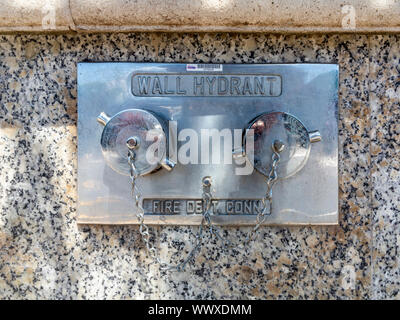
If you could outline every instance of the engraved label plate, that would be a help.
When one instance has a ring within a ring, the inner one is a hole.
[[[237,169],[244,166],[236,163],[229,150],[226,156],[226,143],[239,137],[239,144],[233,143],[234,149],[241,147],[245,129],[252,125],[258,130],[267,122],[283,113],[292,114],[284,125],[299,124],[299,128],[292,126],[290,130],[296,134],[297,149],[289,150],[292,155],[299,157],[299,166],[293,161],[294,170],[287,178],[278,180],[273,188],[273,210],[264,225],[297,225],[320,224],[329,225],[338,223],[338,66],[334,64],[201,64],[147,63],[78,63],[78,223],[89,224],[137,224],[136,209],[131,193],[130,177],[112,169],[105,160],[100,142],[103,128],[96,120],[101,111],[111,116],[127,109],[141,109],[150,112],[169,125],[169,144],[177,150],[171,154],[178,162],[171,173],[162,168],[138,178],[138,184],[143,194],[146,224],[197,225],[201,223],[202,201],[202,177],[211,175],[213,200],[211,210],[212,222],[218,225],[254,225],[256,218],[262,207],[261,200],[266,191],[266,175],[268,168],[263,169],[265,158],[257,159],[257,170],[253,170],[247,175],[237,175]],[[195,136],[200,151],[193,162],[187,164],[181,163],[178,155],[190,138],[188,134]],[[268,135],[258,140],[255,151],[256,157],[263,157],[264,143],[271,143]],[[302,143],[302,139],[310,138],[313,130],[320,131],[322,141],[312,144]],[[217,143],[210,137],[202,140],[201,132],[208,129],[218,130]],[[204,141],[210,145],[211,154],[208,159],[200,148]],[[281,134],[282,126],[271,123],[271,131]],[[213,156],[219,151],[220,161]],[[259,118],[264,112],[272,115]],[[228,137],[221,132],[229,132]],[[263,120],[258,124],[255,119]],[[271,154],[269,148],[265,154]],[[175,129],[177,136],[172,136]],[[282,155],[282,162],[287,160]],[[303,126],[310,132],[304,131]]]
[[[177,74],[173,75],[169,74],[155,74],[148,73],[144,74],[134,74],[132,78],[132,93],[136,96],[147,97],[176,96],[201,97],[207,96],[212,97],[220,97],[224,96],[233,97],[247,97],[251,96],[268,97],[278,97],[281,93],[281,78],[279,75],[267,74],[247,74],[243,75],[239,74],[225,75],[211,74],[213,75],[203,74]]]
[[[143,206],[147,214],[158,215],[182,215],[201,214],[203,211],[203,206],[202,199],[144,199]],[[255,215],[261,212],[263,208],[262,201],[258,199],[245,199],[241,200],[235,199],[217,199],[210,202],[212,203],[210,213],[217,215]]]

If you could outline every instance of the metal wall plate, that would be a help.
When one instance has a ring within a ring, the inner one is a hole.
[[[267,218],[265,224],[293,225],[300,224],[338,224],[338,66],[333,64],[239,64],[209,65],[153,63],[78,63],[78,223],[89,224],[137,224],[136,209],[131,195],[130,178],[115,171],[108,166],[103,156],[100,142],[103,128],[95,120],[102,110],[112,116],[125,109],[145,109],[169,121],[176,121],[178,134],[182,129],[190,128],[199,133],[201,129],[246,129],[256,117],[266,112],[286,112],[296,117],[309,130],[320,130],[322,141],[311,146],[306,163],[293,175],[276,183],[273,192],[274,199],[272,215]],[[172,173],[162,169],[138,179],[144,198],[143,205],[146,211],[145,223],[153,224],[199,225],[201,220],[202,177],[212,175],[213,183],[212,190],[215,198],[212,221],[221,225],[250,225],[255,223],[255,217],[261,207],[260,200],[266,191],[265,176],[256,170],[249,175],[235,175],[236,164],[177,164]],[[172,141],[178,148],[186,142]]]

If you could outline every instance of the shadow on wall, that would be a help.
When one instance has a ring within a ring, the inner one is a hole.
[[[0,290],[2,298],[197,298],[293,298],[363,297],[367,294],[369,247],[366,209],[368,200],[356,194],[354,185],[350,187],[345,179],[360,182],[361,176],[354,176],[352,154],[341,163],[342,187],[341,208],[342,212],[341,225],[337,227],[266,228],[261,231],[260,240],[243,250],[235,248],[227,252],[220,250],[215,238],[206,233],[205,245],[198,256],[194,268],[181,273],[160,273],[157,266],[150,262],[139,238],[137,226],[77,226],[75,221],[76,211],[77,143],[76,122],[76,63],[87,60],[107,61],[210,62],[244,63],[283,62],[335,62],[347,56],[347,50],[354,58],[351,64],[340,62],[344,69],[342,82],[349,85],[342,94],[345,115],[350,121],[357,110],[351,108],[347,91],[356,96],[365,89],[362,81],[352,85],[353,78],[362,76],[361,64],[366,63],[363,38],[351,36],[293,36],[206,34],[201,35],[175,34],[83,34],[79,35],[18,35],[0,36],[1,103],[0,120],[1,165],[0,170],[1,209],[0,220]],[[190,227],[156,228],[156,247],[160,247],[163,259],[177,261],[179,253],[189,248],[195,229]],[[356,118],[353,123],[342,125],[341,137],[345,150],[354,151],[355,158],[365,145],[351,141],[362,134],[352,127],[357,125]],[[354,267],[357,277],[350,287],[342,287],[343,267],[347,265]],[[224,235],[241,242],[249,228],[229,228]]]

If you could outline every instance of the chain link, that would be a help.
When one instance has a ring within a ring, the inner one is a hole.
[[[265,221],[267,216],[271,215],[272,211],[272,190],[274,185],[278,178],[277,171],[277,167],[280,160],[280,152],[282,152],[284,145],[280,145],[280,148],[274,145],[281,142],[276,140],[272,146],[273,155],[272,153],[272,162],[270,171],[266,182],[267,186],[266,194],[262,199],[263,209],[259,213],[256,218],[256,224],[247,236],[245,240],[245,244],[247,244],[258,236],[257,232],[260,227]]]
[[[232,247],[233,244],[227,239],[223,238],[221,234],[221,230],[219,228],[212,224],[211,217],[211,212],[210,214],[212,204],[211,183],[208,187],[208,185],[204,183],[204,181],[208,180],[211,181],[211,177],[205,177],[203,180],[203,196],[202,194],[203,201],[205,204],[204,212],[203,214],[205,222],[205,225],[209,228],[209,232],[217,237],[223,244],[224,249],[229,248],[227,247]]]
[[[138,208],[137,216],[139,224],[139,232],[150,256],[159,266],[161,270],[172,270],[183,271],[187,264],[192,261],[196,253],[200,248],[202,244],[203,230],[205,225],[209,226],[210,230],[212,229],[211,220],[209,212],[211,207],[211,201],[212,197],[210,188],[203,186],[203,214],[201,223],[192,249],[183,261],[176,265],[170,265],[162,261],[159,256],[157,250],[152,243],[150,239],[151,238],[148,226],[144,222],[144,209],[142,203],[142,194],[137,185],[136,181],[139,175],[135,165],[135,160],[136,156],[134,150],[128,149],[128,160],[130,167],[130,172],[132,195],[135,200],[136,207]]]
[[[153,261],[157,263],[161,270],[173,270],[182,271],[189,262],[193,260],[196,253],[200,248],[202,244],[203,232],[203,228],[207,227],[210,233],[216,236],[224,244],[224,248],[233,247],[233,243],[225,238],[221,235],[221,230],[212,224],[211,217],[212,196],[211,189],[211,177],[203,177],[203,195],[202,193],[203,209],[202,220],[192,249],[183,261],[176,265],[170,265],[162,261],[159,257],[158,252],[150,240],[151,237],[148,226],[144,223],[144,209],[142,203],[142,194],[137,185],[136,181],[139,175],[135,165],[135,161],[136,157],[135,153],[132,149],[128,149],[128,160],[130,167],[130,174],[132,191],[132,195],[135,200],[135,203],[138,210],[137,216],[139,224],[139,232],[146,247]],[[272,148],[273,152],[271,168],[266,182],[267,186],[266,194],[262,199],[263,208],[256,218],[256,224],[246,237],[244,244],[247,245],[250,241],[254,240],[258,234],[257,232],[260,227],[265,221],[267,216],[271,215],[272,211],[272,190],[274,185],[278,178],[277,171],[277,167],[280,160],[280,153],[283,149],[283,144],[279,147],[275,146],[276,140]]]

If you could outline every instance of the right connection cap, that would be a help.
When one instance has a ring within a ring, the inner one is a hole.
[[[302,122],[294,116],[285,112],[273,112],[262,114],[252,121],[246,131],[244,139],[244,147],[245,155],[257,171],[268,177],[272,160],[272,156],[274,151],[271,147],[278,141],[285,146],[279,151],[280,161],[277,170],[278,178],[286,178],[293,175],[303,168],[306,163],[310,153],[311,143],[321,141],[321,135],[319,131],[308,131]]]

